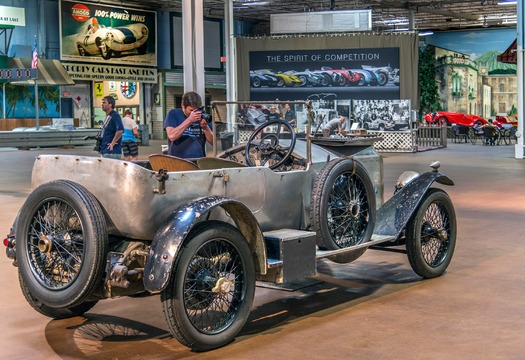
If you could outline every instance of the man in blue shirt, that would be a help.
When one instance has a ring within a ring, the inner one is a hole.
[[[212,144],[213,140],[213,133],[211,129],[211,123],[202,118],[201,111],[199,109],[202,105],[202,100],[199,94],[195,92],[187,92],[182,95],[181,109],[172,109],[167,115],[164,126],[168,139],[168,155],[176,156],[182,158],[196,158],[205,157],[205,142]]]
[[[114,98],[110,96],[105,96],[102,101],[101,106],[102,109],[107,115],[101,127],[100,135],[101,137],[101,146],[99,152],[104,157],[117,159],[121,159],[122,148],[121,147],[121,139],[124,129],[121,117],[114,109],[116,104]]]

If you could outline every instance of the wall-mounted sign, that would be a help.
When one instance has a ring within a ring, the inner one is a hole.
[[[71,78],[75,80],[84,80],[99,81],[103,80],[110,81],[124,81],[150,83],[157,83],[157,69],[147,68],[127,67],[90,64],[62,63]]]
[[[94,85],[94,93],[96,98],[103,98],[104,96],[104,83],[102,82],[95,82]]]
[[[62,0],[60,3],[61,59],[94,63],[115,64],[126,64],[150,66],[157,66],[156,41],[156,12],[150,11],[113,6]]]
[[[15,81],[22,80],[34,79],[37,78],[37,69],[35,68],[13,68],[9,69],[0,69],[0,79],[7,79]]]
[[[10,7],[4,6],[0,6],[0,25],[8,25],[21,26],[25,26],[25,12],[24,8]]]
[[[136,93],[137,88],[137,84],[134,82],[121,82],[120,85],[120,89],[122,94],[125,98],[130,99],[134,97]]]

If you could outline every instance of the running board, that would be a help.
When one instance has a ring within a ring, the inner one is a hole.
[[[374,234],[370,241],[353,246],[345,248],[334,250],[316,250],[316,260],[322,259],[336,255],[344,254],[348,252],[363,248],[367,248],[371,246],[387,242],[391,242],[396,240],[395,236],[380,235]]]
[[[396,240],[396,236],[374,234],[368,242],[348,247],[335,250],[319,250],[316,245],[316,232],[291,229],[280,229],[263,233],[266,245],[267,257],[267,273],[258,277],[259,281],[269,282],[278,284],[291,283],[299,281],[304,278],[316,275],[316,261],[325,258],[348,253],[375,245],[388,242],[392,242]]]

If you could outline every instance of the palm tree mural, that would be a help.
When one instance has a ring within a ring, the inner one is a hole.
[[[14,117],[17,109],[23,108],[23,117],[35,117],[34,105],[35,101],[34,90],[33,86],[21,85],[6,84],[6,97],[7,103],[6,116],[7,118]],[[39,110],[43,112],[44,117],[46,117],[50,106],[55,106],[55,112],[59,114],[60,108],[60,89],[56,86],[38,86],[38,104]],[[31,111],[29,115],[27,113]]]

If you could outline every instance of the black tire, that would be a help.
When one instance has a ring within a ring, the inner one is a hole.
[[[300,87],[304,87],[308,85],[308,80],[306,76],[304,75],[299,75],[298,77],[301,81]]]
[[[283,87],[285,86],[285,82],[284,79],[279,77],[278,80],[277,85],[276,83],[277,87]]]
[[[378,85],[381,86],[385,86],[388,82],[388,73],[385,71],[379,70],[381,71],[377,71],[376,76],[378,81]]]
[[[376,206],[374,189],[366,169],[358,162],[348,158],[340,158],[331,161],[324,166],[319,173],[314,183],[312,194],[310,210],[310,220],[312,228],[317,234],[317,244],[320,249],[334,250],[353,246],[370,240],[375,222]]]
[[[41,314],[54,319],[64,319],[82,315],[88,311],[92,308],[97,304],[98,300],[91,301],[87,301],[75,306],[68,308],[53,308],[48,306],[44,304],[39,300],[33,296],[27,287],[23,279],[19,273],[19,281],[22,292],[25,298],[30,305],[34,309]]]
[[[261,87],[261,80],[258,78],[254,77],[252,80],[252,87],[257,88]]]
[[[87,56],[88,54],[87,52],[82,45],[78,44],[77,46],[78,52],[80,56]]]
[[[454,207],[449,197],[443,190],[435,188],[430,188],[418,208],[415,214],[407,226],[406,231],[406,245],[407,255],[412,268],[418,275],[424,278],[433,278],[442,275],[447,268],[452,258],[456,241],[456,219]]]
[[[205,351],[220,347],[232,341],[244,325],[248,317],[253,300],[255,289],[255,268],[250,248],[242,234],[231,225],[216,221],[209,221],[199,226],[191,232],[178,254],[169,284],[160,294],[165,318],[172,334],[179,342],[195,351]]]
[[[85,302],[102,283],[106,261],[108,238],[104,214],[96,198],[83,187],[70,181],[58,180],[38,186],[29,196],[20,211],[16,231],[16,252],[20,275],[30,294],[44,305],[54,308],[70,308]]]
[[[326,74],[321,74],[322,76],[321,82],[321,86],[325,87],[330,85],[332,82],[332,80],[330,76]]]
[[[139,55],[143,55],[146,54],[147,50],[147,43],[144,43],[144,44],[138,47],[137,50],[137,51]]]
[[[96,44],[103,59],[108,60],[111,58],[111,49],[107,47],[105,43],[99,38],[98,37],[95,41]]]
[[[441,126],[451,126],[451,124],[446,117],[442,116],[438,118],[436,123]]]

